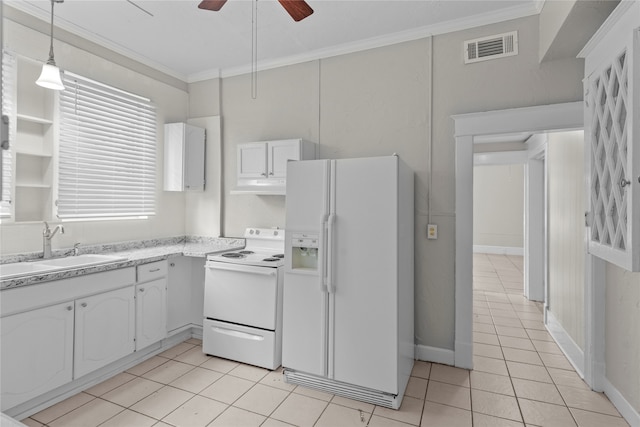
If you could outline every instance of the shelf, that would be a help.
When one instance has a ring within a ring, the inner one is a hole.
[[[32,116],[24,114],[17,114],[17,116],[18,120],[22,120],[34,123],[49,125],[53,124],[52,120],[34,116]]]
[[[45,189],[50,189],[52,185],[41,183],[20,183],[16,182],[16,187],[21,188],[26,188]]]
[[[20,155],[36,157],[50,158],[53,157],[53,154],[33,151],[24,150],[16,149],[16,154]]]

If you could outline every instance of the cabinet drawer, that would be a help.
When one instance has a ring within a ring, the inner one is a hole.
[[[167,276],[167,262],[164,260],[155,262],[141,265],[137,266],[137,281],[138,283],[152,280],[163,277]]]

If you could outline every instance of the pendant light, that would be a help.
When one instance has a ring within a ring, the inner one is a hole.
[[[51,0],[51,22],[50,45],[49,57],[47,61],[43,66],[41,74],[36,83],[36,84],[45,88],[56,90],[64,90],[64,86],[61,79],[60,70],[55,63],[53,45],[53,30],[54,8],[54,2],[62,3],[63,0]]]

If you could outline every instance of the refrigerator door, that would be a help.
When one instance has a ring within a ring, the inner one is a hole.
[[[335,191],[331,198],[331,214],[335,214],[332,239],[334,244],[333,256],[329,261],[333,274],[329,306],[329,355],[329,377],[339,381],[379,390],[393,394],[398,394],[398,268],[398,160],[395,156],[371,158],[335,160],[332,174],[336,180],[331,186]]]
[[[328,217],[328,184],[329,162],[324,160],[289,162],[287,166],[285,268],[283,302],[283,318],[282,365],[287,368],[325,377],[327,373],[327,305],[328,296],[324,282],[325,270],[325,252],[326,224]]]

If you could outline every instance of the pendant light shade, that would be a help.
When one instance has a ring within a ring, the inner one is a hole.
[[[48,89],[59,90],[64,90],[64,86],[62,82],[59,68],[54,64],[45,63],[43,66],[42,71],[36,83],[38,85]]]
[[[51,0],[51,21],[50,44],[49,58],[44,65],[40,76],[36,82],[36,84],[45,88],[56,90],[64,90],[64,86],[61,79],[60,70],[55,64],[53,46],[53,34],[54,2],[61,2],[64,0]]]

